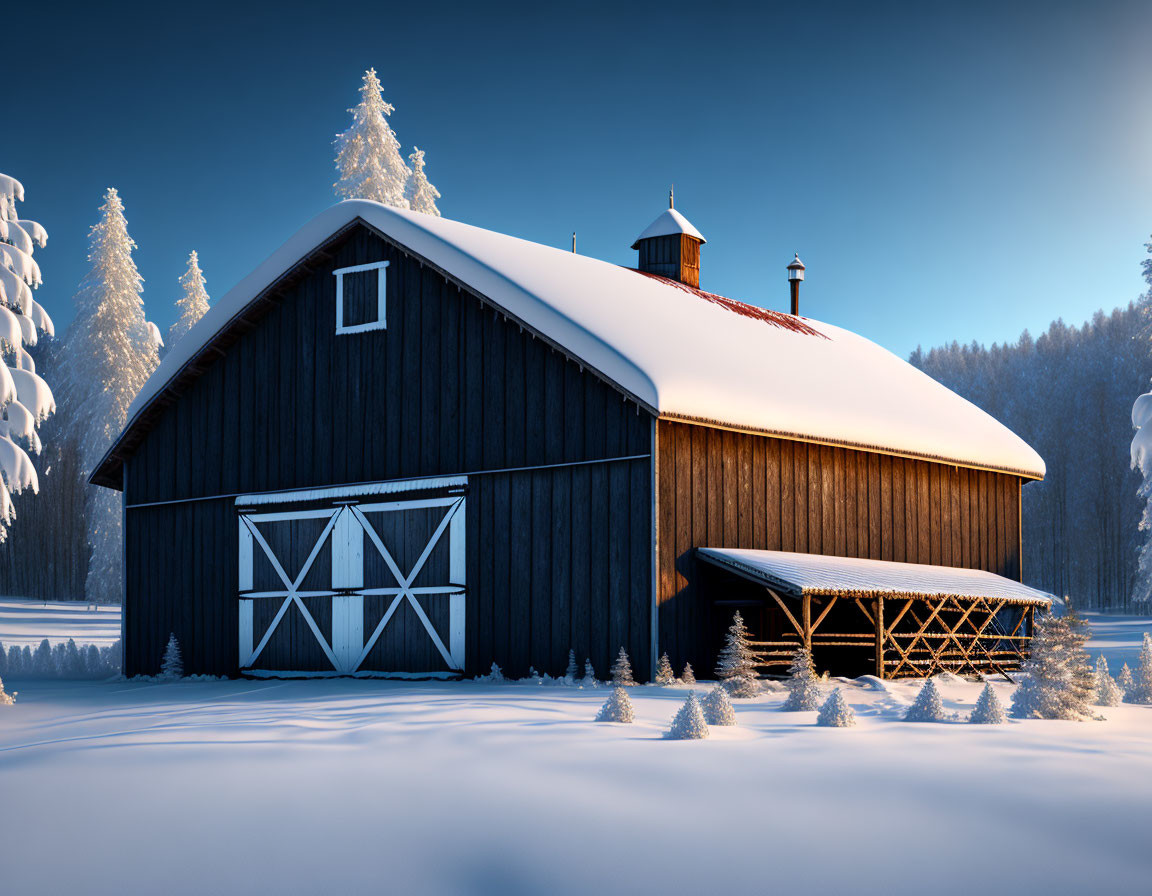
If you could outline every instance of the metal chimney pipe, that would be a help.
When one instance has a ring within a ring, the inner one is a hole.
[[[799,297],[800,283],[804,280],[805,272],[805,267],[796,253],[794,256],[794,261],[787,266],[791,297],[791,314],[794,316],[799,316]]]

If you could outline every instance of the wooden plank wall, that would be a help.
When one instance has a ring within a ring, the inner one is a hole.
[[[667,650],[675,665],[710,652],[696,643],[707,627],[695,589],[692,549],[704,546],[780,550],[982,569],[1020,580],[1019,477],[929,462],[740,433],[670,421],[659,421],[657,433],[658,496],[657,569],[659,650]]]
[[[470,618],[469,639],[489,625],[492,635],[469,645],[469,674],[495,661],[520,675],[530,662],[543,672],[562,673],[569,645],[590,656],[601,672],[622,642],[638,657],[648,657],[649,623],[636,620],[650,606],[651,510],[650,482],[651,416],[564,355],[366,229],[361,227],[313,263],[314,271],[275,295],[262,316],[165,410],[127,465],[126,492],[129,505],[211,496],[438,475],[469,474],[477,501],[469,501],[468,574],[480,583],[473,602],[491,615]],[[186,630],[187,670],[224,675],[236,670],[235,514],[231,499],[128,510],[128,674],[155,672],[169,630]],[[389,260],[387,330],[335,335],[335,268]],[[484,472],[541,466],[548,469],[484,477]],[[607,462],[625,456],[642,456],[640,461]]]

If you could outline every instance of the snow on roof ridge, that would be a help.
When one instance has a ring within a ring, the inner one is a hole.
[[[679,234],[686,234],[699,240],[702,244],[707,242],[702,234],[675,208],[670,208],[665,210],[644,230],[632,245],[633,249],[637,248],[637,244],[642,240],[659,236]]]
[[[1037,477],[1044,476],[1044,463],[1031,447],[992,417],[882,347],[852,332],[807,318],[801,327],[761,326],[791,316],[765,311],[754,324],[750,306],[637,272],[618,265],[443,218],[396,209],[366,200],[345,200],[318,214],[214,305],[187,335],[175,343],[129,408],[125,434],[143,411],[251,302],[334,235],[359,220],[501,307],[503,311],[551,340],[655,412],[686,420],[711,420],[752,431],[790,433],[794,437],[850,446],[869,445],[878,450]]]

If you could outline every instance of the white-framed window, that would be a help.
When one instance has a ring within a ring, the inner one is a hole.
[[[390,262],[382,261],[337,269],[333,272],[336,279],[336,334],[356,333],[386,328],[386,272]],[[372,276],[374,270],[377,276]]]

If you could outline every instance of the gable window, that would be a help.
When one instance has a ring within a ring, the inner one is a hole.
[[[336,334],[348,334],[386,328],[386,272],[390,262],[383,261],[338,269],[333,272],[336,279]]]

